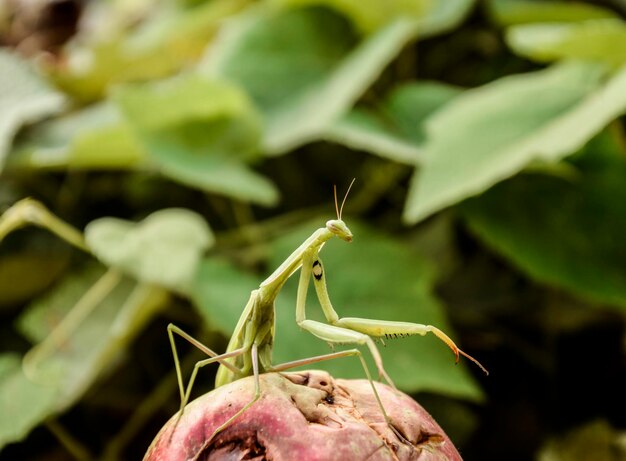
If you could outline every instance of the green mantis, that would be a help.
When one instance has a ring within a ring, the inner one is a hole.
[[[335,237],[350,243],[354,237],[341,217],[347,194],[339,208],[335,188],[335,205],[338,219],[329,220],[324,227],[318,229],[295,250],[257,289],[253,290],[234,331],[225,353],[219,355],[173,324],[168,325],[168,333],[173,353],[179,385],[181,403],[178,419],[182,416],[185,407],[189,400],[192,387],[200,368],[217,361],[220,365],[216,377],[216,388],[243,377],[253,375],[255,379],[255,396],[250,402],[216,429],[212,437],[224,429],[258,400],[261,394],[259,374],[265,372],[280,372],[294,367],[347,356],[355,356],[359,358],[385,420],[394,432],[360,350],[356,348],[274,365],[271,360],[274,337],[275,300],[284,284],[297,270],[301,269],[296,302],[296,322],[300,328],[332,345],[349,344],[357,346],[366,346],[373,358],[378,371],[379,379],[383,378],[394,388],[393,382],[384,370],[382,360],[374,340],[400,336],[423,335],[431,332],[453,350],[457,363],[461,354],[476,364],[487,374],[486,369],[476,360],[458,348],[446,334],[434,326],[411,323],[360,318],[340,318],[332,305],[327,289],[325,269],[319,254],[325,243]],[[179,335],[207,354],[209,358],[197,362],[186,387],[184,385],[174,335]],[[327,323],[307,319],[305,309],[306,297],[311,279]]]

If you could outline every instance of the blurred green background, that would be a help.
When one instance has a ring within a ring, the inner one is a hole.
[[[353,177],[356,181],[343,213],[356,238],[351,244],[332,240],[323,250],[331,299],[340,315],[437,324],[490,370],[488,378],[466,360],[455,366],[451,352],[433,336],[391,340],[381,347],[387,370],[398,386],[421,402],[446,430],[466,460],[605,461],[626,459],[626,140],[622,116],[626,111],[626,3],[622,1],[442,0],[40,0],[5,0],[0,6],[0,241],[0,460],[139,460],[163,423],[178,409],[179,399],[166,325],[173,322],[222,352],[249,295],[307,236],[334,216],[333,184],[342,196]],[[276,363],[328,352],[327,345],[296,328],[295,310],[296,276],[278,297]],[[323,365],[338,377],[364,377],[357,361],[349,358]],[[202,369],[193,396],[211,390],[215,368]],[[181,343],[187,376],[202,354]],[[308,315],[321,318],[314,293],[310,293]]]

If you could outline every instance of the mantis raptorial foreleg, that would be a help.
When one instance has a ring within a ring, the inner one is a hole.
[[[317,250],[304,252],[298,296],[297,321],[300,326],[316,336],[329,342],[363,344],[367,344],[373,355],[381,376],[390,382],[382,366],[382,361],[376,347],[371,338],[390,338],[417,335],[423,336],[428,333],[432,333],[446,344],[454,352],[457,363],[461,354],[473,362],[488,374],[487,370],[476,360],[457,347],[450,337],[434,326],[406,322],[390,321],[350,317],[340,318],[333,307],[328,294],[324,267]],[[342,330],[323,330],[320,326],[312,324],[310,320],[305,320],[305,311],[306,293],[310,278],[312,278],[321,307],[329,324]],[[355,340],[349,340],[350,336],[347,332],[360,333],[362,337],[354,336]]]
[[[303,259],[297,296],[296,313],[296,321],[299,326],[319,338],[331,344],[347,344],[366,345],[372,354],[379,373],[379,378],[383,377],[391,386],[396,387],[384,369],[380,354],[371,337],[360,332],[340,326],[334,325],[338,320],[338,316],[333,308],[324,285],[322,290],[317,292],[319,300],[327,320],[331,325],[306,319],[305,307],[309,281],[312,275],[315,280],[322,279],[323,273],[317,251],[305,251]]]
[[[488,371],[474,358],[460,349],[456,345],[446,334],[439,329],[431,325],[427,325],[405,322],[389,321],[346,317],[338,320],[337,325],[343,326],[349,329],[358,331],[370,336],[381,338],[393,338],[417,335],[425,336],[428,333],[432,333],[449,347],[455,355],[458,364],[460,354],[465,357],[477,365],[484,373],[488,374]]]

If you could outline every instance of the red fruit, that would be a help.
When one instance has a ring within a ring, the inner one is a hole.
[[[143,461],[223,460],[325,461],[439,460],[461,461],[461,457],[448,437],[428,413],[410,397],[383,384],[375,383],[393,425],[410,443],[400,440],[385,422],[368,380],[336,380],[324,371],[304,371],[286,374],[268,373],[260,376],[262,394],[260,399],[221,432],[209,439],[217,428],[251,400],[254,395],[254,378],[248,377],[221,387],[193,401],[185,408],[183,416],[175,427],[176,415],[169,420],[154,440],[145,456]]]

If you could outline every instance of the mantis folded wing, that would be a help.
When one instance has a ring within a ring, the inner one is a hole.
[[[216,430],[211,438],[230,424],[260,397],[258,374],[262,372],[275,372],[320,361],[353,355],[359,358],[385,420],[393,431],[398,433],[392,426],[375,387],[364,359],[357,348],[277,365],[272,364],[271,357],[274,338],[275,300],[284,284],[297,270],[301,269],[296,306],[296,322],[303,329],[332,345],[339,344],[350,344],[367,347],[373,358],[380,378],[384,378],[391,386],[395,387],[386,372],[374,339],[433,333],[453,350],[457,361],[461,354],[476,364],[487,374],[486,369],[476,360],[458,348],[446,334],[434,326],[403,322],[397,322],[359,318],[340,318],[332,305],[327,290],[324,266],[318,254],[327,241],[335,236],[349,243],[353,237],[350,230],[341,218],[341,211],[337,209],[337,220],[329,220],[324,227],[317,230],[294,251],[251,295],[231,338],[226,353],[219,355],[202,344],[174,325],[168,327],[178,377],[181,399],[180,418],[189,399],[192,385],[200,368],[210,363],[218,362],[220,366],[216,378],[216,388],[242,377],[252,375],[256,376],[256,391],[254,399],[226,421]],[[180,335],[211,357],[197,362],[186,389],[184,386],[173,334]],[[306,297],[311,278],[327,323],[307,319],[305,313]]]

